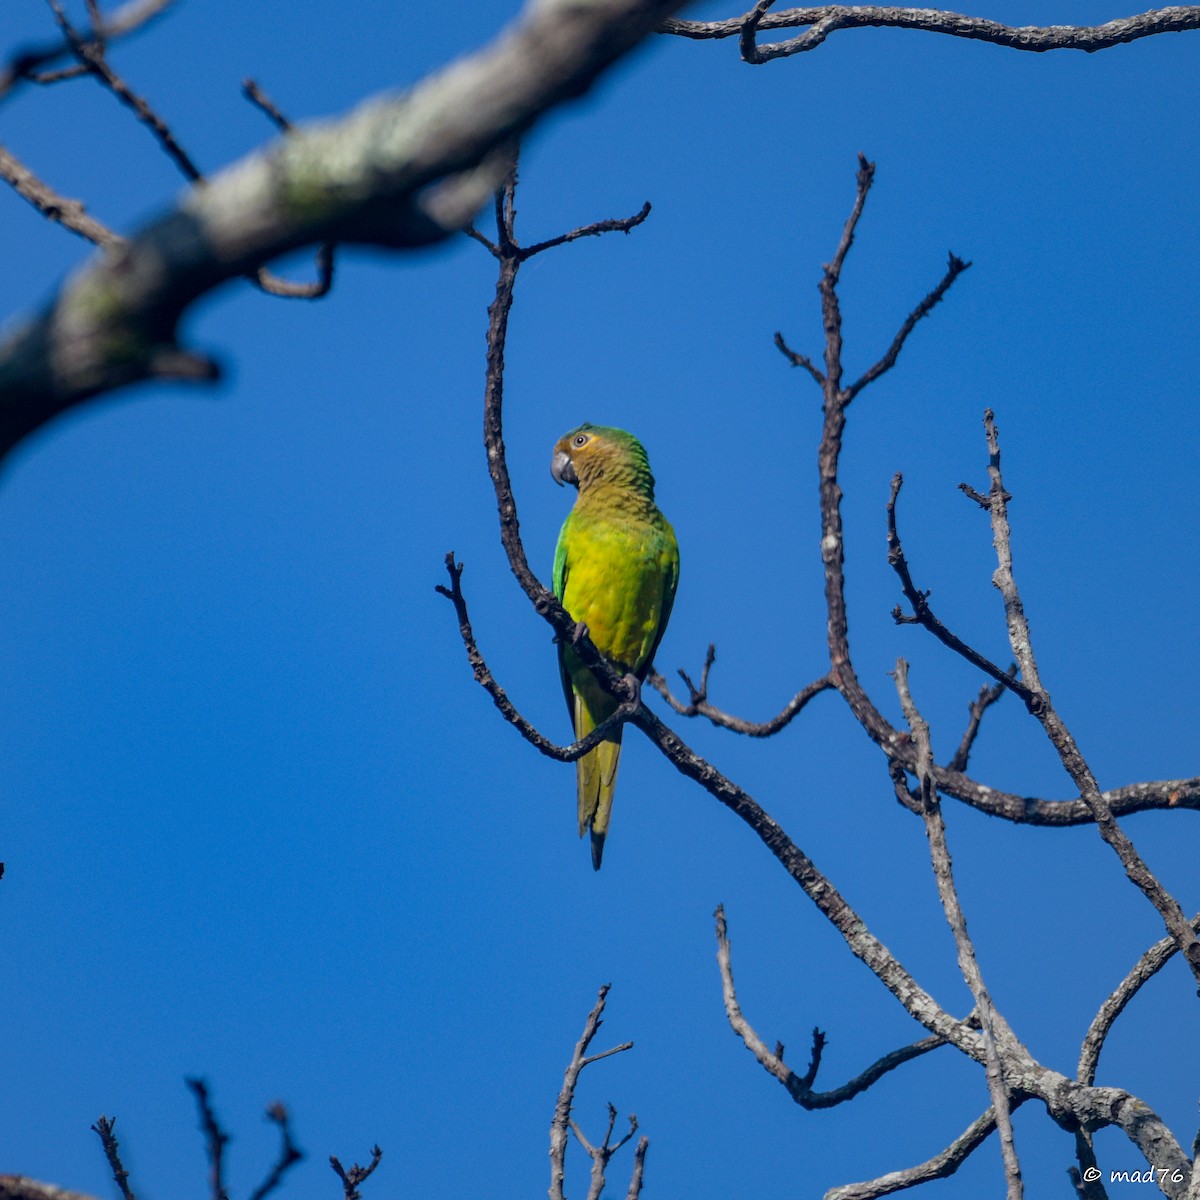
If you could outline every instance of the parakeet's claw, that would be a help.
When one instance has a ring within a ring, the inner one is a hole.
[[[572,647],[578,647],[581,641],[586,637],[590,637],[590,632],[586,623],[582,621],[577,621],[571,640]]]
[[[628,673],[623,677],[623,681],[631,693],[629,702],[636,708],[641,704],[642,681],[637,676],[632,673]]]

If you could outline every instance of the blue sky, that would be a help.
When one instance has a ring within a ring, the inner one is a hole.
[[[324,1158],[386,1153],[369,1195],[527,1197],[547,1187],[546,1131],[564,1066],[600,983],[613,983],[603,1044],[635,1039],[636,1049],[585,1072],[576,1117],[595,1133],[610,1099],[650,1136],[646,1196],[802,1198],[936,1153],[987,1105],[981,1072],[945,1051],[908,1066],[847,1107],[806,1114],[755,1064],[724,1024],[711,912],[726,904],[742,1005],[763,1036],[802,1060],[814,1024],[830,1035],[821,1082],[832,1087],[920,1032],[741,825],[630,734],[603,869],[595,875],[574,829],[573,769],[541,759],[500,720],[466,668],[450,606],[434,593],[446,550],[456,551],[481,648],[517,706],[551,736],[569,737],[549,633],[511,579],[500,545],[480,436],[485,316],[495,264],[467,238],[422,255],[342,254],[332,296],[311,306],[228,287],[189,316],[187,338],[227,365],[216,389],[146,388],[91,406],[31,439],[0,476],[0,754],[4,780],[0,955],[8,982],[0,1039],[0,1167],[106,1197],[112,1189],[90,1122],[114,1113],[135,1186],[149,1196],[201,1194],[204,1156],[184,1075],[203,1075],[230,1132],[230,1195],[244,1197],[274,1158],[265,1104],[286,1100],[307,1156],[287,1194],[338,1194]],[[843,460],[851,632],[859,674],[885,712],[900,719],[888,673],[900,653],[943,758],[956,746],[979,676],[919,631],[890,621],[900,592],[884,558],[884,505],[893,471],[906,473],[900,516],[910,565],[946,621],[995,659],[1008,655],[986,519],[955,488],[986,482],[981,413],[990,404],[1001,427],[1018,570],[1046,684],[1104,786],[1196,774],[1197,420],[1200,35],[1167,35],[1095,55],[1034,55],[912,32],[840,32],[814,53],[752,70],[732,45],[658,39],[534,136],[524,156],[518,227],[529,241],[654,203],[643,228],[546,254],[523,270],[508,342],[507,440],[526,548],[545,579],[569,497],[549,479],[550,446],[582,419],[630,428],[644,440],[683,554],[680,592],[658,666],[696,670],[715,640],[714,702],[763,719],[825,668],[815,475],[819,394],[770,344],[778,328],[798,350],[821,351],[817,280],[849,209],[858,150],[879,169],[842,286],[848,370],[867,366],[955,253],[974,262],[886,378],[854,402]],[[238,92],[251,74],[296,121],[336,113],[486,40],[514,10],[508,3],[251,6],[192,0],[113,56],[207,170],[235,160],[271,133]],[[946,804],[962,899],[995,1002],[1042,1061],[1070,1073],[1094,1009],[1162,928],[1093,830],[1020,830]],[[761,744],[691,722],[682,734],[771,811],[913,973],[953,1012],[971,1007],[934,892],[921,825],[894,802],[882,760],[836,697],[823,697],[781,736]],[[130,230],[179,192],[171,166],[124,111],[85,81],[21,95],[0,112],[7,147],[118,230]],[[1193,984],[1175,962],[1136,999],[1107,1046],[1098,1078],[1140,1094],[1190,1144],[1200,1072]],[[87,247],[2,193],[0,312],[20,315],[44,300]],[[1064,798],[1070,785],[1036,725],[1008,698],[988,715],[971,773],[1000,788]],[[1198,909],[1196,815],[1132,817],[1126,828],[1188,913]],[[1030,1198],[1067,1195],[1072,1141],[1030,1104],[1015,1119]],[[1097,23],[1126,10],[1061,1],[988,7],[1006,22]],[[45,6],[30,0],[0,10],[0,49],[51,33]],[[938,1194],[970,1197],[998,1184],[998,1150],[989,1144]],[[1143,1165],[1121,1137],[1099,1138],[1105,1168]],[[587,1190],[580,1153],[567,1192]]]

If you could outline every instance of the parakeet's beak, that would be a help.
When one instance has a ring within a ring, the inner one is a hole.
[[[551,469],[552,478],[561,486],[566,482],[578,486],[578,478],[572,461],[566,452],[559,450],[553,455]]]

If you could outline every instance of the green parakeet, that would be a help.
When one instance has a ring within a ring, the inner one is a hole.
[[[618,668],[641,682],[649,669],[672,610],[679,573],[679,552],[674,530],[654,503],[654,481],[645,450],[633,435],[615,428],[584,424],[561,437],[554,447],[551,471],[556,482],[576,485],[579,494],[563,525],[557,544],[552,588],[568,613],[586,630],[595,646]],[[621,729],[576,761],[580,837],[590,828],[593,866],[599,870],[608,829],[621,743]],[[620,702],[606,693],[569,645],[560,642],[558,652],[562,683],[576,739],[584,737],[617,709]]]

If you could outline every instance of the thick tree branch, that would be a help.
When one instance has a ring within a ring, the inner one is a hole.
[[[877,6],[826,5],[769,12],[774,0],[763,0],[742,16],[716,21],[666,20],[659,32],[699,40],[739,37],[743,59],[755,65],[814,49],[832,33],[845,28],[891,27],[943,34],[1036,53],[1062,49],[1093,52],[1158,34],[1200,29],[1200,6],[1171,6],[1093,26],[1009,26],[993,20],[930,9]],[[781,42],[762,45],[756,43],[756,31],[807,26],[805,33]]]
[[[306,127],[222,172],[132,237],[120,253],[90,263],[68,280],[47,310],[0,343],[0,454],[64,409],[98,394],[148,378],[169,375],[181,365],[174,349],[178,319],[199,297],[291,250],[314,243],[346,241],[408,248],[443,239],[467,223],[476,205],[495,189],[502,164],[488,157],[533,125],[545,111],[583,93],[601,73],[653,30],[683,0],[531,0],[521,17],[489,46],[444,68],[400,97],[371,100],[340,121]],[[427,198],[426,190],[457,177],[458,188]]]

